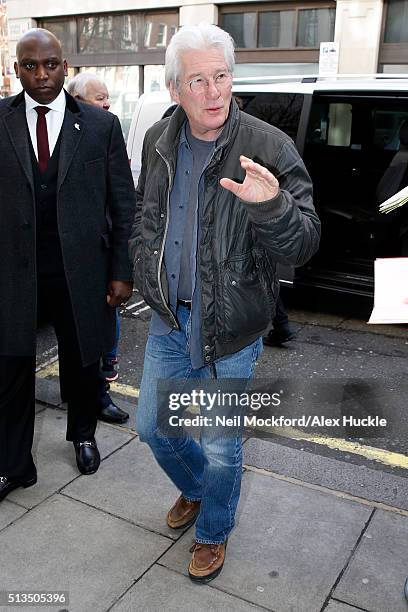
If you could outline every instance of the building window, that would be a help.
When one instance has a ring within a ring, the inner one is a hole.
[[[291,11],[267,11],[259,13],[259,34],[258,47],[272,47],[289,48],[295,46],[295,23],[296,13],[292,9]]]
[[[335,9],[322,8],[320,9],[314,9],[300,10],[299,13],[297,37],[297,46],[302,47],[318,47],[321,42],[333,41],[334,36]]]
[[[62,44],[64,53],[70,56],[70,61],[74,58],[76,66],[86,65],[90,63],[97,65],[119,63],[117,55],[122,54],[124,64],[132,63],[134,53],[144,54],[146,50],[152,50],[159,51],[163,54],[172,37],[176,33],[178,26],[178,12],[174,10],[160,12],[141,12],[105,14],[39,20],[38,25],[51,31],[58,37]],[[134,57],[134,63],[139,64],[139,58]],[[78,56],[90,56],[85,58],[82,62]],[[163,58],[155,57],[162,64]],[[147,59],[143,55],[142,64]]]
[[[388,0],[385,5],[383,21],[383,36],[379,53],[379,69],[385,73],[406,73],[408,62],[408,0]]]
[[[254,48],[257,46],[256,41],[256,13],[252,12],[243,12],[241,13],[231,13],[223,15],[222,28],[228,32],[234,40],[237,47],[240,48]]]
[[[385,25],[384,40],[385,43],[408,43],[408,0],[389,0],[387,8],[387,12]]]
[[[41,21],[41,27],[50,31],[56,36],[61,43],[64,55],[76,53],[76,24],[75,19],[71,18],[66,19],[44,20]]]
[[[84,17],[78,18],[79,48],[79,53],[87,54],[94,53],[125,52],[134,51],[138,51],[138,33],[140,26],[140,17],[136,14],[131,15],[105,15]]]
[[[166,44],[167,32],[167,28],[166,24],[160,23],[158,29],[157,42],[157,46],[165,46]]]
[[[327,5],[322,7],[313,6],[305,8],[293,5],[281,10],[273,8],[270,4],[268,10],[260,9],[256,11],[247,12],[242,8],[222,8],[221,27],[231,34],[238,49],[275,48],[288,49],[301,47],[306,48],[318,48],[321,41],[332,41],[334,37],[335,7]]]
[[[144,47],[148,49],[160,48],[167,47],[173,34],[176,32],[178,24],[178,15],[173,13],[166,14],[160,13],[150,13],[145,15],[145,22],[144,26],[145,30],[144,39]]]

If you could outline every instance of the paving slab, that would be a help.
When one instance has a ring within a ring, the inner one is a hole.
[[[195,585],[187,577],[156,564],[135,584],[109,612],[133,612],[140,610],[151,612],[180,612],[190,610],[201,612],[260,612],[264,609],[206,585]]]
[[[348,558],[372,510],[357,503],[339,499],[327,494],[311,490],[263,475],[246,472],[243,477],[243,487],[238,516],[238,523],[229,540],[226,562],[223,571],[213,584],[214,587],[276,612],[319,612],[339,574],[345,566]],[[194,533],[191,528],[162,558],[160,563],[171,569],[185,573],[191,556],[189,549]]]
[[[9,501],[9,498],[1,502],[0,523],[0,531],[6,527],[16,520],[21,516],[27,512],[27,509]]]
[[[157,464],[148,446],[136,438],[102,464],[97,473],[91,479],[79,479],[72,483],[64,489],[64,493],[74,498],[85,502],[133,522],[138,525],[174,539],[180,538],[181,532],[170,529],[166,523],[166,514],[179,495],[178,491]]]
[[[375,612],[407,612],[407,603],[403,594],[403,586],[408,573],[408,517],[389,512],[377,510],[348,567],[334,593],[334,597],[355,606]]]
[[[1,565],[0,590],[49,591],[69,591],[69,612],[82,612],[86,611],[105,612],[168,547],[169,540],[158,535],[150,533],[126,522],[101,512],[61,495],[55,495],[28,513],[7,529],[0,533]]]
[[[47,378],[41,378],[40,376],[36,376],[36,383],[35,396],[37,400],[45,403],[51,405],[57,406],[61,404],[60,389],[59,380],[57,377]]]
[[[41,412],[46,409],[46,406],[38,403],[36,403],[35,406],[35,414],[39,414]]]
[[[33,452],[38,474],[38,483],[34,486],[26,489],[18,488],[8,496],[9,500],[17,502],[27,508],[31,508],[41,502],[75,478],[89,479],[89,476],[80,476],[76,465],[75,454],[72,443],[65,440],[66,426],[66,414],[64,410],[48,408],[36,416]],[[97,429],[96,437],[102,458],[106,457],[132,439],[134,435],[118,428],[99,423]]]
[[[331,600],[328,605],[324,610],[324,612],[361,612],[361,608],[355,608],[354,606],[350,606],[347,604],[333,600]]]

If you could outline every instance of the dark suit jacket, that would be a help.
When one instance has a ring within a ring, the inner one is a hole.
[[[114,115],[90,105],[79,103],[66,93],[67,103],[62,129],[57,192],[57,215],[65,272],[78,331],[84,365],[94,362],[114,344],[114,311],[106,302],[108,280],[131,280],[132,276],[128,253],[128,239],[133,219],[135,202],[133,182],[119,121]],[[36,325],[36,277],[35,206],[32,165],[29,148],[29,134],[26,121],[24,97],[22,93],[16,96],[0,100],[0,355],[33,355],[35,351]]]

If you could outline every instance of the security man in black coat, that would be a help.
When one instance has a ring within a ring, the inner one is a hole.
[[[58,341],[60,368],[71,383],[67,389],[68,417],[66,438],[74,443],[78,469],[85,474],[95,473],[101,461],[94,436],[97,418],[98,372],[100,355],[113,347],[115,331],[115,307],[127,301],[132,291],[131,270],[127,252],[128,238],[134,212],[134,188],[119,121],[113,114],[76,101],[62,89],[67,68],[59,42],[52,33],[42,29],[34,29],[27,32],[18,43],[15,70],[24,90],[21,94],[0,101],[0,464],[0,500],[17,487],[35,485],[37,475],[31,452],[34,426],[35,345],[37,322],[45,320],[53,323]]]

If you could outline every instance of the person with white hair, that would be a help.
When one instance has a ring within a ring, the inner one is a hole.
[[[109,111],[110,106],[108,89],[101,79],[96,74],[88,72],[82,72],[71,78],[67,85],[67,91],[74,97],[83,102],[89,103]]]
[[[159,409],[173,399],[178,380],[184,385],[194,380],[194,391],[200,381],[213,380],[220,390],[244,390],[252,376],[257,359],[262,349],[262,336],[273,318],[278,291],[277,263],[302,265],[317,251],[320,234],[320,223],[313,206],[311,180],[292,140],[278,129],[242,112],[232,97],[232,78],[234,67],[234,45],[230,35],[215,25],[183,26],[172,38],[166,52],[166,84],[177,107],[171,116],[160,120],[147,131],[143,146],[141,172],[136,192],[136,214],[130,240],[130,252],[133,260],[135,284],[153,311],[147,344],[135,426],[142,441],[148,443],[157,461],[182,494],[167,514],[167,525],[174,529],[185,528],[196,520],[195,539],[188,574],[193,582],[204,583],[216,578],[223,566],[228,536],[233,528],[240,491],[242,468],[242,422],[233,417],[224,427],[215,425],[223,409],[222,405],[201,405],[202,424],[199,443],[179,426],[178,411],[164,417]],[[241,414],[239,402],[232,407],[234,417]]]

